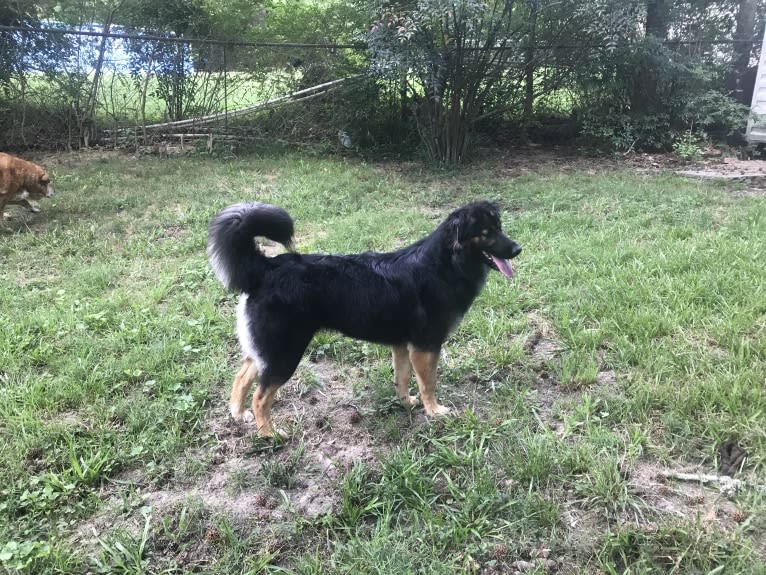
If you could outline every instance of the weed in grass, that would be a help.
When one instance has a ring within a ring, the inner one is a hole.
[[[681,573],[723,573],[754,574],[763,572],[757,561],[753,561],[753,551],[751,547],[734,536],[707,532],[701,525],[687,524],[676,524],[653,530],[643,530],[629,525],[608,534],[598,555],[599,565],[607,573],[616,575],[627,571],[646,574],[658,572]]]
[[[516,441],[498,447],[497,460],[508,476],[526,488],[537,490],[542,489],[557,481],[557,476],[562,475],[561,463],[562,451],[567,452],[572,451],[563,447],[556,437],[547,431],[542,433],[521,429]]]
[[[321,383],[312,369],[301,363],[291,379],[292,384],[297,387],[297,393],[300,398],[304,397],[321,388]]]
[[[65,573],[86,573],[87,567],[81,554],[60,540],[50,539],[44,541],[34,540],[11,540],[6,541],[0,549],[0,567],[10,573],[50,575]],[[17,538],[22,534],[16,534]]]
[[[565,434],[573,433],[577,431],[590,429],[593,426],[597,426],[601,425],[602,420],[608,417],[609,413],[606,409],[606,405],[601,397],[586,392],[581,395],[578,403],[575,404],[571,412],[564,414],[564,420]]]
[[[405,518],[387,510],[371,529],[357,528],[347,541],[339,543],[332,554],[325,563],[323,572],[363,573],[373,575],[398,575],[402,573],[427,573],[436,575],[460,572],[462,567],[458,551],[446,555],[431,544],[428,533],[419,525],[407,525]]]
[[[234,571],[255,575],[263,572],[272,562],[278,556],[278,552],[273,552],[268,549],[263,549],[262,546],[254,535],[244,536],[238,533],[229,521],[225,518],[221,518],[214,529],[209,532],[210,542],[216,547],[219,557],[216,572],[223,574],[230,573]]]
[[[407,427],[403,426],[399,411],[406,409],[395,399],[390,399],[385,404],[377,406],[379,408],[375,411],[377,426],[376,424],[377,431],[382,440],[389,443],[397,444],[402,440],[406,431]]]
[[[626,512],[637,521],[642,521],[645,503],[633,493],[628,480],[628,472],[618,463],[608,458],[602,458],[591,468],[587,474],[575,481],[575,492],[582,498],[581,502],[587,506],[603,512],[609,517],[616,517],[621,513]]]
[[[556,371],[558,380],[564,388],[570,388],[575,389],[588,386],[594,384],[597,380],[599,367],[595,359],[589,354],[580,351],[575,352],[570,352],[563,356],[558,365]]]
[[[152,517],[152,509],[144,507],[141,511],[144,518],[144,526],[140,535],[136,536],[122,530],[115,531],[106,537],[99,538],[100,552],[93,560],[98,573],[128,575],[141,575],[148,572],[149,561],[146,555],[147,545],[149,541]]]
[[[161,523],[161,533],[167,540],[172,542],[177,545],[190,540],[201,535],[204,530],[209,514],[201,500],[194,498],[189,498],[180,508],[175,510],[169,515],[163,517]]]
[[[87,486],[94,484],[113,469],[117,467],[114,454],[97,450],[93,453],[82,455],[78,454],[77,448],[71,438],[68,442],[69,454],[69,469],[74,481]]]
[[[261,454],[271,454],[280,451],[289,445],[286,440],[281,434],[276,434],[272,437],[263,437],[254,433],[249,439],[249,445],[245,452],[246,455],[251,456]]]
[[[340,502],[338,513],[334,516],[333,526],[340,529],[353,530],[365,519],[370,517],[379,516],[385,512],[383,508],[387,505],[380,496],[375,487],[378,483],[379,478],[375,476],[371,469],[357,463],[352,467],[339,484]]]
[[[241,492],[252,488],[255,482],[255,478],[252,472],[246,469],[240,468],[232,471],[229,475],[227,481],[227,490],[232,497],[236,497]]]
[[[291,489],[297,486],[297,476],[301,461],[305,452],[305,445],[301,443],[288,453],[285,461],[277,459],[270,461],[264,461],[261,468],[261,472],[267,484],[276,488]]]

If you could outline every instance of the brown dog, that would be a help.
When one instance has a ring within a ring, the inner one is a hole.
[[[17,204],[26,205],[33,212],[40,211],[30,201],[52,196],[54,192],[49,175],[44,169],[33,163],[5,153],[0,153],[0,217],[4,217],[4,207],[9,204]]]

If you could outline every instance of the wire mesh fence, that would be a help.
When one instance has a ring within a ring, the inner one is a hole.
[[[0,148],[76,149],[95,145],[153,151],[192,148],[211,149],[216,142],[282,139],[292,143],[329,143],[346,146],[375,145],[385,140],[399,146],[419,117],[414,104],[423,99],[423,84],[408,84],[405,76],[375,74],[370,48],[364,45],[232,42],[128,33],[121,27],[97,26],[73,28],[0,26]],[[539,117],[556,116],[562,110],[579,110],[576,130],[607,135],[628,150],[655,130],[654,124],[678,127],[673,117],[698,107],[701,113],[683,122],[715,122],[722,100],[700,97],[700,105],[682,106],[689,92],[674,92],[681,84],[697,80],[696,63],[707,65],[705,88],[736,95],[739,101],[748,103],[754,76],[733,75],[732,47],[738,43],[755,44],[752,56],[757,63],[759,43],[729,38],[694,41],[679,38],[663,43],[667,54],[648,44],[575,43],[540,41],[533,45],[523,33],[497,62],[496,87],[474,124],[498,133],[498,120],[519,109],[531,131],[529,117],[533,109]],[[674,61],[689,67],[685,77],[676,74]],[[647,94],[646,86],[659,86],[664,80],[668,96],[659,89]],[[621,107],[620,113],[606,119],[609,109]],[[554,138],[560,140],[563,132],[556,123]],[[644,114],[637,121],[631,114]]]
[[[197,145],[210,146],[213,138],[256,138],[287,120],[280,108],[320,99],[326,103],[364,78],[359,74],[365,67],[364,51],[352,45],[271,44],[231,43],[86,30],[4,28],[0,36],[0,100],[0,144],[3,148],[26,147],[65,148],[98,145],[147,147],[158,141],[176,141],[182,146],[198,140]],[[341,117],[334,127],[315,123],[314,137],[326,136],[332,129],[343,130]],[[311,137],[311,118],[305,118],[305,126],[292,126],[281,133],[301,131],[301,138]],[[290,123],[301,116],[292,112]],[[253,117],[260,112],[260,121],[254,122]]]

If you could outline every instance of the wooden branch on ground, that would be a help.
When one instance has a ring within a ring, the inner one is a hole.
[[[291,101],[303,101],[329,93],[344,83],[361,78],[363,74],[357,74],[293,92],[264,102],[229,112],[218,113],[203,117],[149,125],[145,126],[145,130],[152,130],[168,128],[179,128],[212,123],[227,118],[232,118],[252,113]]]
[[[699,483],[704,485],[711,484],[716,484],[723,495],[731,497],[744,488],[748,488],[753,489],[758,492],[766,494],[766,485],[752,484],[724,475],[719,475],[696,473],[685,473],[670,471],[663,471],[658,474],[665,479],[672,479],[689,482]]]

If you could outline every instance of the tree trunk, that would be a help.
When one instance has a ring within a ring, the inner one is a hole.
[[[94,72],[94,77],[84,112],[80,122],[79,131],[80,140],[86,148],[89,146],[90,136],[94,134],[95,130],[95,109],[98,97],[98,90],[100,81],[103,71],[103,64],[108,41],[106,34],[110,32],[112,20],[117,9],[115,7],[109,14],[103,28],[103,34],[100,45],[98,57]]]
[[[743,104],[750,105],[750,100],[745,96],[750,92],[749,87],[745,86],[752,48],[752,43],[754,35],[755,24],[756,4],[755,0],[740,0],[736,21],[736,25],[734,49],[734,65],[735,85],[734,90],[736,99]]]
[[[156,52],[156,48],[152,50],[152,51],[146,70],[146,75],[144,79],[140,94],[140,102],[139,106],[144,145],[148,145],[146,126],[146,113],[145,113],[148,90]]]
[[[665,0],[647,0],[646,8],[647,14],[645,28],[646,36],[653,36],[661,41],[666,40],[668,33],[667,8]]]
[[[174,101],[174,111],[172,114],[172,120],[180,120],[184,119],[183,115],[184,97],[184,74],[183,47],[181,43],[177,43],[175,78],[173,80],[174,90],[175,88]]]
[[[641,66],[634,79],[635,88],[632,93],[631,108],[636,114],[652,114],[660,103],[658,96],[658,76],[653,67]],[[647,41],[663,42],[667,39],[668,31],[668,16],[666,0],[646,0],[646,13],[645,30]]]
[[[529,123],[532,117],[534,100],[534,77],[536,69],[534,58],[535,58],[536,30],[538,11],[537,0],[529,0],[529,19],[528,24],[529,28],[528,39],[528,43],[525,55],[525,88],[524,111],[524,117],[525,125]]]

